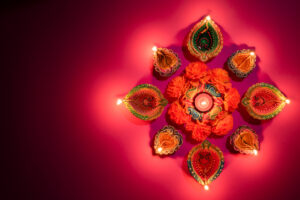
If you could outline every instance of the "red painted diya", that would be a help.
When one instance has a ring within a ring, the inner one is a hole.
[[[288,102],[287,98],[281,93],[281,91],[274,86],[266,83],[259,83],[252,85],[247,91],[242,100],[242,105],[246,107],[247,111],[252,117],[260,120],[264,120],[272,118],[279,114]]]
[[[134,115],[139,118],[143,120],[151,120],[155,119],[160,116],[168,102],[164,97],[161,92],[158,88],[150,84],[142,84],[133,88],[126,96],[123,100],[124,103],[127,109]]]
[[[189,171],[196,181],[204,186],[206,186],[216,179],[220,174],[221,173],[224,166],[224,159],[222,151],[217,147],[209,142],[210,141],[205,140],[205,141],[198,145],[193,148],[189,153],[187,161]]]

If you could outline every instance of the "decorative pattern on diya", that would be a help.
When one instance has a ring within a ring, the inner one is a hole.
[[[237,107],[240,101],[240,96],[237,90],[231,86],[230,79],[227,72],[220,68],[208,70],[206,64],[199,62],[191,63],[187,66],[183,75],[174,78],[170,81],[166,90],[166,95],[170,102],[172,102],[168,110],[168,115],[173,122],[179,125],[185,125],[184,127],[187,131],[192,133],[192,138],[201,142],[205,140],[211,133],[217,135],[222,136],[228,133],[233,128],[233,119],[231,114]]]
[[[239,50],[230,56],[227,63],[228,67],[237,77],[242,78],[247,77],[252,71],[255,67],[256,57],[255,53],[251,50],[247,49],[243,49],[245,50]]]
[[[156,87],[150,84],[143,84],[135,87],[129,92],[123,100],[124,103],[128,110],[137,117],[143,120],[151,120],[155,119],[160,116],[163,111],[164,107],[168,104],[168,102],[163,96],[160,90]]]
[[[259,149],[259,144],[258,137],[254,130],[247,126],[240,126],[230,137],[230,144],[233,146],[234,150],[235,150],[241,153],[248,154],[252,154],[256,155]]]
[[[157,133],[155,136],[154,145],[155,153],[161,155],[165,155],[172,154],[179,149],[183,142],[181,134],[172,126],[166,126],[159,131]]]
[[[196,181],[204,186],[209,184],[213,181],[219,176],[223,169],[224,165],[224,159],[222,151],[217,147],[209,142],[209,141],[206,140],[200,144],[196,146],[189,152],[187,161],[188,167],[189,170],[191,174],[196,180]]]
[[[176,53],[170,49],[164,48],[155,48],[154,50],[154,54],[153,58],[154,62],[153,63],[155,71],[157,71],[160,75],[164,77],[168,77],[175,73],[177,71],[181,64],[181,62]]]
[[[246,107],[247,111],[252,117],[260,120],[264,120],[272,118],[281,112],[282,110],[285,106],[288,101],[286,97],[281,93],[281,91],[274,86],[266,83],[259,83],[252,85],[247,91],[242,100],[242,105]]]
[[[223,47],[223,37],[221,32],[219,28],[215,23],[213,20],[212,21],[208,15],[205,19],[203,19],[193,27],[188,36],[187,46],[190,53],[194,56],[198,58],[203,62],[205,62],[211,59],[219,54]]]

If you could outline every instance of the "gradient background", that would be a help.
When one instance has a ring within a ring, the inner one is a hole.
[[[4,90],[2,98],[9,100],[4,104],[4,111],[8,111],[1,133],[3,166],[3,199],[39,199],[43,200],[64,199],[241,199],[299,199],[299,124],[299,44],[299,6],[296,0],[274,1],[240,1],[236,0],[222,1],[153,0],[149,1],[67,1],[33,0],[31,1],[8,1],[1,4],[1,64]],[[142,122],[133,118],[122,106],[116,107],[116,99],[122,97],[137,84],[150,83],[157,85],[163,92],[169,80],[158,80],[152,73],[152,53],[151,49],[153,45],[172,48],[179,54],[183,64],[173,77],[180,74],[189,61],[184,55],[181,47],[184,38],[194,24],[203,16],[209,14],[222,29],[224,40],[224,48],[218,57],[208,63],[209,68],[222,67],[231,53],[240,48],[254,48],[258,56],[257,69],[242,82],[232,81],[242,95],[253,83],[264,81],[275,85],[291,99],[291,103],[275,119],[262,123],[251,120],[238,112],[234,113],[234,129],[241,125],[248,124],[258,132],[261,143],[261,149],[257,157],[239,155],[230,153],[225,146],[227,136],[221,139],[209,139],[212,143],[217,144],[225,153],[225,169],[219,178],[210,185],[210,190],[206,191],[189,175],[185,165],[185,157],[194,144],[185,140],[181,149],[174,156],[163,158],[153,156],[151,145],[153,134],[166,124],[165,115],[150,123]]]

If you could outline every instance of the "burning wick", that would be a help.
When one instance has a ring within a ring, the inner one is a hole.
[[[256,157],[258,154],[258,152],[256,149],[254,151],[253,149],[253,153]]]
[[[286,104],[290,104],[290,100],[288,99],[285,100]]]
[[[207,190],[205,191],[209,190],[209,186],[208,185],[204,185],[204,190]]]
[[[122,104],[123,100],[121,99],[117,99],[116,105],[118,105],[118,106]]]
[[[161,152],[162,150],[162,148],[160,146],[157,150],[159,151],[157,152]]]
[[[207,15],[206,20],[211,20],[211,18],[212,17],[208,16]]]
[[[154,46],[153,45],[152,50],[154,53],[157,52],[157,48],[158,47]]]
[[[250,55],[253,56],[256,54],[254,52],[250,52]]]

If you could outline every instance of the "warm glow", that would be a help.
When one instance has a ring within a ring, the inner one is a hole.
[[[117,99],[116,105],[118,105],[122,104],[123,100],[122,102],[122,99]]]
[[[153,52],[156,52],[157,51],[157,47],[155,46],[152,47]]]
[[[250,55],[253,56],[256,54],[254,52],[250,52]]]
[[[253,153],[256,157],[258,154],[258,152],[256,149],[254,151],[253,149]]]
[[[209,190],[209,186],[208,185],[204,185],[204,189],[207,190]]]
[[[157,150],[159,151],[157,152],[161,152],[162,150],[162,148],[160,146]]]
[[[290,104],[290,100],[288,99],[285,100],[286,104]]]
[[[208,102],[205,101],[201,102],[201,106],[202,104],[203,106],[207,104],[207,103]]]
[[[206,20],[211,20],[211,18],[212,17],[208,16],[207,15]]]

